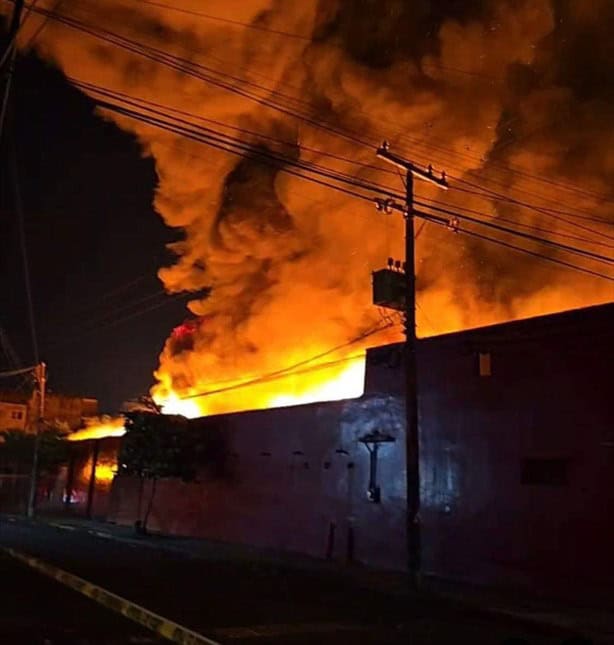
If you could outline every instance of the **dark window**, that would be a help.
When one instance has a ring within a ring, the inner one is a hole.
[[[525,485],[563,486],[568,484],[569,459],[563,458],[547,458],[543,459],[533,458],[523,459],[522,466],[521,483]]]

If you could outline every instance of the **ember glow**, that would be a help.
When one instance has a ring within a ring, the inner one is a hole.
[[[513,223],[559,242],[571,241],[597,253],[613,219],[611,178],[614,144],[609,98],[599,96],[599,76],[593,88],[566,71],[560,60],[583,60],[574,35],[590,33],[594,52],[609,51],[611,3],[599,2],[594,12],[583,9],[584,3],[563,3],[552,0],[505,0],[477,3],[442,3],[448,9],[416,10],[414,3],[385,0],[362,12],[351,2],[273,2],[269,0],[210,0],[206,12],[253,28],[197,18],[202,1],[181,0],[181,11],[126,0],[83,0],[61,4],[58,12],[106,31],[105,39],[49,20],[33,46],[71,77],[182,111],[188,120],[214,119],[218,130],[239,135],[246,144],[402,191],[398,176],[376,162],[374,151],[383,139],[417,164],[448,170],[451,189],[444,199],[450,208],[486,214],[482,218]],[[399,324],[355,343],[350,342],[381,322],[380,312],[370,305],[370,274],[390,257],[402,258],[402,218],[378,213],[371,205],[284,172],[284,162],[266,165],[250,151],[239,157],[137,120],[101,110],[103,116],[137,137],[145,154],[154,158],[159,179],[153,204],[168,226],[183,232],[182,240],[171,245],[177,260],[158,273],[168,293],[195,293],[189,307],[193,320],[176,328],[164,345],[152,395],[168,411],[189,416],[358,396],[363,388],[364,359],[349,359],[369,346],[402,339]],[[611,283],[427,223],[417,240],[418,335],[425,336],[614,300]],[[170,67],[108,42],[109,32],[190,62]],[[525,240],[524,249],[557,258],[562,250]],[[268,377],[296,364],[307,367],[342,360],[317,370],[298,368],[282,378]],[[420,199],[443,199],[422,183],[415,188]],[[319,121],[352,134],[348,138],[316,125]],[[491,191],[476,195],[462,181]],[[34,12],[29,29],[35,30],[43,19]],[[312,359],[336,347],[343,348],[320,360]],[[55,7],[53,0],[40,0],[37,7]],[[302,38],[283,38],[278,32],[301,34]],[[527,210],[518,203],[530,201],[537,209]],[[577,64],[581,74],[591,65]]]
[[[124,435],[126,431],[124,426],[125,420],[123,417],[110,417],[104,416],[102,417],[94,417],[85,419],[85,428],[67,436],[66,439],[73,442],[86,440],[99,439],[107,437],[120,437]]]
[[[102,462],[98,462],[96,466],[96,471],[95,475],[96,481],[99,484],[103,487],[107,487],[110,486],[117,472],[117,463]]]
[[[109,489],[117,472],[117,461],[98,461],[96,464],[95,477],[96,483],[99,488]],[[77,480],[86,483],[90,481],[92,470],[92,461],[91,456],[82,466],[77,476]]]

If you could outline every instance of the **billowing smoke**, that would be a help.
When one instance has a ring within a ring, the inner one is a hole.
[[[614,18],[613,4],[568,0],[501,0],[465,2],[414,0],[223,0],[166,3],[137,0],[77,0],[60,4],[60,13],[207,67],[232,90],[208,83],[50,19],[35,41],[37,52],[73,77],[240,128],[240,138],[259,147],[243,159],[117,114],[101,113],[138,137],[145,153],[154,157],[158,176],[154,205],[167,224],[183,231],[183,240],[173,245],[176,263],[159,271],[168,292],[191,291],[198,295],[188,306],[197,319],[188,336],[172,334],[161,356],[156,397],[220,388],[239,379],[274,371],[344,344],[380,323],[380,312],[370,305],[370,272],[384,265],[388,256],[401,257],[403,224],[399,215],[384,216],[367,203],[282,172],[283,165],[264,165],[256,150],[268,150],[402,189],[401,180],[374,157],[374,145],[387,138],[393,149],[419,163],[445,169],[462,190],[442,195],[426,184],[416,184],[418,197],[445,201],[455,209],[493,213],[502,222],[521,222],[537,235],[603,252],[601,233],[612,234],[612,229],[584,217],[613,220],[611,175],[614,168],[613,90],[614,51],[606,17]],[[425,335],[613,299],[612,284],[427,223],[418,236],[418,332]],[[401,338],[399,326],[366,338],[362,346]],[[521,246],[557,258],[561,251],[525,240]],[[279,391],[279,383],[258,384],[268,404]],[[192,411],[221,410],[230,406],[212,398]],[[345,138],[313,124],[317,121],[355,134]],[[497,193],[490,203],[474,193],[481,185]],[[254,90],[263,100],[256,102],[242,95],[247,81]],[[35,14],[22,39],[43,19]],[[249,407],[254,403],[233,401],[230,407]],[[519,201],[539,206],[540,212],[526,209]],[[295,119],[295,112],[309,113],[310,119]],[[55,2],[46,0],[36,6],[50,9]],[[281,111],[266,106],[267,100],[283,106]],[[349,345],[344,352],[355,354],[360,345]],[[373,141],[373,147],[362,146],[356,139]],[[602,270],[584,259],[576,262]],[[291,387],[300,392],[300,377]],[[194,15],[204,12],[221,20]],[[241,28],[234,20],[257,28]]]

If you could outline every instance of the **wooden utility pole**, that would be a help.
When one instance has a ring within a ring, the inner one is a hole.
[[[21,16],[24,6],[26,0],[15,0],[15,2],[7,36],[7,44],[2,53],[0,59],[0,76],[3,82],[3,88],[2,99],[0,103],[0,139],[1,141],[5,121],[10,91],[14,69],[16,49],[16,42],[17,34],[20,28]]]
[[[27,515],[30,519],[34,516],[38,478],[38,468],[41,433],[43,429],[45,409],[46,387],[46,364],[42,362],[35,367],[35,375],[37,383],[39,403],[38,408],[38,415],[36,423],[34,448],[28,500],[27,511]]]
[[[404,214],[405,220],[405,361],[406,460],[407,514],[407,544],[408,566],[414,585],[418,584],[421,567],[421,537],[419,513],[420,509],[420,452],[418,406],[418,386],[416,356],[416,294],[413,187],[414,177],[434,184],[443,189],[448,189],[445,173],[439,178],[434,176],[431,167],[424,170],[390,152],[388,145],[385,141],[377,151],[378,157],[402,169],[405,173],[405,184],[406,190]]]

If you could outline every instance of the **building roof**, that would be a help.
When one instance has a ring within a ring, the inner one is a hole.
[[[570,334],[577,338],[594,339],[601,335],[614,334],[614,302],[608,303],[500,323],[417,339],[420,346],[429,346],[466,341],[473,342],[505,343],[563,334]],[[374,355],[381,351],[395,347],[402,347],[404,343],[394,343],[389,345],[375,347],[368,350],[368,355]]]

